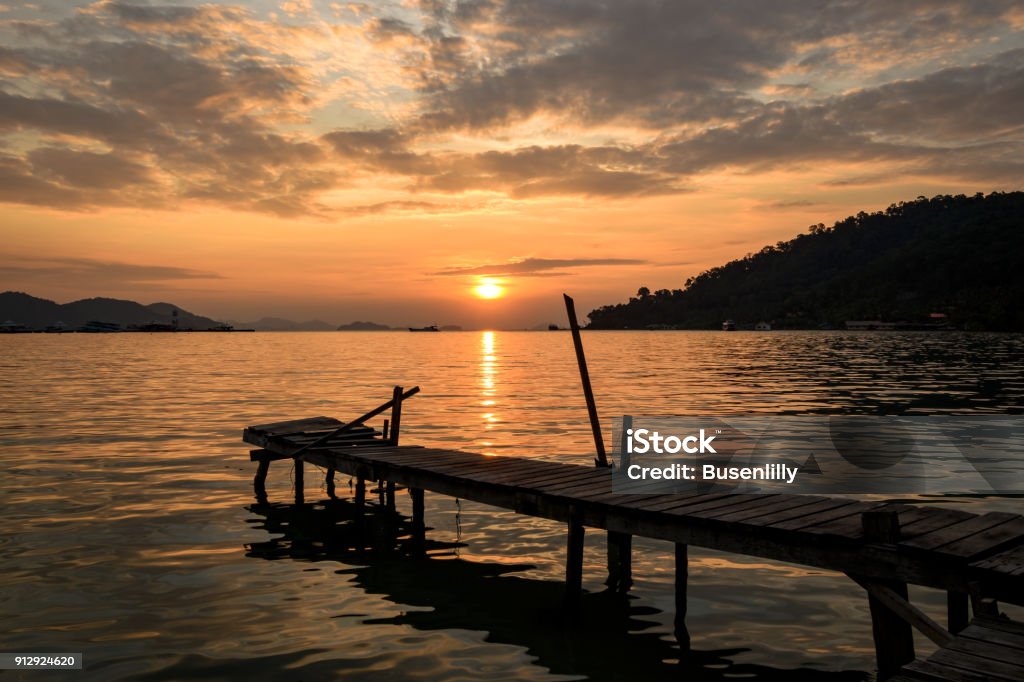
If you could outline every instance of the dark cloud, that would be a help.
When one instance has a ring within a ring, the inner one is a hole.
[[[1016,10],[1014,2],[895,3],[877,0],[860,3],[826,2],[811,8],[797,0],[770,0],[751,6],[744,3],[708,3],[697,0],[665,3],[658,0],[572,0],[562,3],[517,0],[460,3],[425,3],[439,27],[433,34],[448,39],[487,24],[474,38],[487,57],[460,71],[457,77],[431,72],[421,74],[432,105],[421,121],[428,128],[489,128],[546,112],[583,124],[618,119],[658,128],[670,125],[741,118],[757,108],[758,100],[750,94],[785,66],[808,68],[814,64],[858,67],[884,53],[893,64],[933,48],[988,37],[999,21]],[[814,44],[820,46],[810,55],[798,56]]]
[[[433,274],[449,276],[462,275],[521,276],[537,275],[542,273],[555,274],[564,274],[551,272],[561,269],[596,266],[611,266],[644,265],[649,261],[637,259],[615,258],[585,258],[563,259],[537,258],[525,258],[525,259],[504,263],[462,267],[455,267],[446,269]]]

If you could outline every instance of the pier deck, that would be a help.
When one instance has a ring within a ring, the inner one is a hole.
[[[613,493],[610,469],[504,456],[486,456],[455,450],[397,444],[397,429],[386,435],[356,422],[339,434],[342,422],[326,417],[248,427],[243,440],[257,447],[250,459],[260,462],[256,489],[261,489],[271,460],[295,460],[297,495],[301,496],[303,462],[325,468],[331,492],[335,471],[356,477],[356,504],[365,503],[365,481],[387,481],[389,503],[393,504],[395,485],[407,487],[412,496],[414,523],[423,526],[423,490],[568,523],[566,581],[568,606],[581,587],[584,528],[597,528],[609,531],[609,585],[627,588],[630,583],[629,542],[632,534],[676,543],[677,577],[677,636],[685,647],[689,639],[685,626],[686,548],[691,545],[844,572],[868,592],[879,666],[883,676],[916,674],[900,667],[914,660],[912,626],[943,647],[969,647],[984,659],[986,652],[1005,657],[1006,652],[970,638],[983,628],[978,622],[969,625],[968,604],[972,604],[976,616],[996,617],[995,600],[1024,605],[1024,516],[998,512],[975,514],[966,511],[806,495],[713,493],[709,494],[641,495]],[[908,602],[906,588],[909,583],[948,591],[949,625],[942,627]],[[961,670],[947,679],[974,679]],[[927,667],[943,666],[941,661],[913,662]],[[1004,660],[1000,672],[1018,670]],[[392,412],[393,424],[401,416]]]

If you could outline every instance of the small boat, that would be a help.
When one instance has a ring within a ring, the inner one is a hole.
[[[772,329],[771,324],[764,321],[759,321],[755,326],[755,331],[771,331]]]
[[[729,319],[722,323],[722,331],[736,331],[736,325],[734,321]]]
[[[547,328],[549,332],[550,331],[559,331],[560,329],[558,325],[556,324],[549,324]]]
[[[13,321],[6,321],[0,324],[0,333],[26,333],[30,331],[27,327]]]
[[[432,325],[424,327],[416,328],[410,327],[409,330],[411,332],[440,332],[439,328],[435,325]]]
[[[82,326],[78,331],[88,333],[115,333],[122,332],[123,330],[120,324],[110,322],[98,321],[89,321],[86,325]]]

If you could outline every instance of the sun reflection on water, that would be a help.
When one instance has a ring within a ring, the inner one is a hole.
[[[499,365],[495,351],[496,334],[492,331],[482,331],[481,336],[481,357],[479,366],[480,374],[480,400],[479,405],[487,410],[480,415],[483,422],[484,431],[492,430],[500,420],[494,407],[498,404],[497,396],[496,379],[499,369]],[[493,444],[490,440],[480,440],[477,444],[485,449],[482,454],[493,455],[497,453],[485,448],[492,448]]]

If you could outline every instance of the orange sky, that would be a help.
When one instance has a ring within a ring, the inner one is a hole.
[[[716,3],[490,1],[345,3],[297,0],[232,4],[49,1],[0,7],[0,228],[0,287],[64,301],[95,295],[170,301],[203,315],[246,321],[269,315],[340,322],[366,318],[385,323],[517,327],[562,321],[560,291],[574,293],[580,312],[625,299],[639,287],[679,288],[687,277],[823,222],[922,195],[1020,189],[1024,100],[1024,15],[1016,3],[828,3],[813,13],[803,3],[767,1],[729,12]],[[482,276],[501,283],[506,295],[486,301],[472,295]]]

